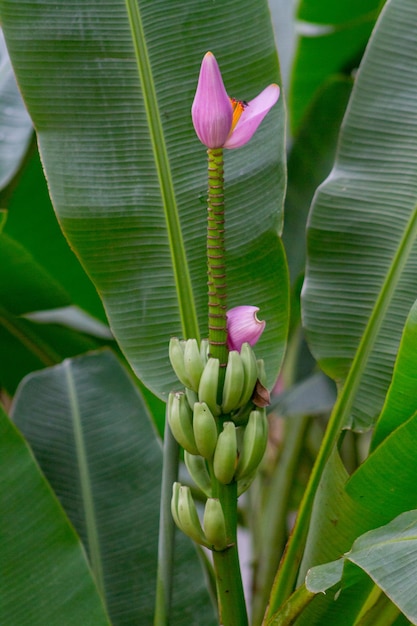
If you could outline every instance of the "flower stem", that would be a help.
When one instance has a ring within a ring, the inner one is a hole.
[[[237,483],[233,482],[225,486],[214,480],[214,496],[219,498],[222,505],[226,523],[226,530],[229,543],[229,547],[222,551],[213,551],[213,560],[216,578],[220,625],[225,626],[247,626],[248,622],[245,600],[240,569],[237,541]]]
[[[220,366],[218,392],[219,404],[222,395],[224,378],[228,355],[227,340],[226,298],[227,294],[224,233],[223,150],[219,149],[208,149],[208,207],[207,230],[208,305],[209,355],[219,359]],[[248,620],[241,576],[237,543],[237,482],[226,485],[221,484],[212,473],[213,496],[219,499],[224,513],[229,547],[222,551],[213,551],[213,560],[215,572],[220,622],[223,626],[247,626]]]
[[[224,213],[223,174],[223,149],[208,149],[208,208],[207,231],[207,256],[208,278],[208,314],[209,334],[210,356],[219,359],[223,374],[227,360],[226,297],[225,247],[224,242]]]

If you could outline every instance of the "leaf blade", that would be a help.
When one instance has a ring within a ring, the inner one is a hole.
[[[317,192],[310,217],[308,238],[309,256],[303,299],[305,325],[313,351],[325,370],[338,380],[345,380],[349,368],[356,357],[357,373],[352,377],[350,398],[353,408],[348,423],[359,429],[367,429],[379,412],[388,385],[403,324],[413,301],[412,294],[415,289],[417,182],[407,163],[417,159],[413,144],[417,131],[412,112],[417,93],[410,78],[417,69],[417,51],[412,34],[415,5],[405,0],[393,0],[383,11],[362,63],[341,132],[338,153],[333,171]],[[398,72],[399,66],[407,56],[407,68]],[[396,53],[391,55],[393,37],[396,42]],[[360,382],[366,377],[366,385]],[[382,76],[381,63],[385,68]]]
[[[0,6],[6,36],[18,77],[37,131],[54,204],[66,234],[101,295],[115,336],[138,376],[162,398],[176,383],[166,358],[168,337],[181,334],[181,321],[166,224],[146,117],[144,98],[140,85],[125,3],[119,0],[104,5],[96,0],[60,8],[37,1],[18,13],[13,2],[3,0]],[[201,334],[206,336],[205,212],[198,198],[205,194],[205,154],[193,131],[189,110],[203,53],[212,47],[224,71],[224,79],[232,94],[250,99],[268,82],[280,80],[273,35],[266,2],[254,6],[246,0],[245,11],[236,0],[215,10],[196,1],[185,6],[179,1],[155,3],[139,2],[179,213]],[[244,281],[232,267],[230,307],[249,300],[257,285],[256,304],[269,318],[260,355],[267,361],[268,385],[274,383],[283,353],[287,321],[287,277],[278,235],[282,222],[282,202],[285,185],[284,128],[283,102],[279,102],[248,146],[226,155],[226,180],[229,233],[226,237],[231,256],[244,261],[247,268]],[[268,270],[268,262],[282,271],[279,281]],[[41,76],[35,90],[31,78],[35,70]],[[241,49],[241,36],[247,43],[244,53]],[[67,18],[77,11],[78,22]],[[254,248],[254,262],[249,261]]]

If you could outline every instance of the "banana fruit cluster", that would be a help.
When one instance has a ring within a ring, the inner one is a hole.
[[[191,492],[190,488],[179,483],[175,482],[173,486],[173,490],[171,502],[171,510],[173,518],[176,524],[183,532],[197,543],[209,549],[217,551],[225,550],[228,546],[228,542],[225,518],[221,504],[219,500],[215,498],[208,498],[205,505],[203,520],[203,525],[201,524]]]
[[[263,362],[257,362],[255,355],[249,343],[243,343],[240,353],[234,350],[229,352],[221,398],[218,397],[219,375],[219,360],[208,356],[208,344],[206,340],[202,341],[200,347],[195,339],[181,341],[177,338],[172,338],[169,347],[169,355],[172,366],[178,378],[186,388],[189,400],[193,400],[206,403],[214,416],[235,414],[234,422],[246,419],[245,410],[250,402],[258,379],[263,369]]]
[[[205,402],[195,402],[192,410],[184,392],[173,392],[169,395],[167,415],[172,434],[185,451],[185,461],[191,475],[204,492],[207,492],[210,476],[205,461],[209,462],[217,480],[223,484],[228,484],[235,480],[239,480],[246,477],[254,472],[262,460],[266,448],[268,436],[268,424],[265,409],[259,408],[252,410],[245,425],[237,425],[231,420],[224,420],[218,433],[221,422],[217,420]]]
[[[184,449],[184,460],[189,473],[197,486],[207,496],[202,524],[189,487],[174,482],[171,504],[172,515],[178,527],[198,544],[217,551],[225,550],[230,544],[227,534],[225,518],[220,500],[214,497],[214,486],[220,484],[227,485],[236,481],[238,496],[249,487],[266,450],[268,435],[268,423],[265,408],[255,407],[252,400],[257,381],[264,382],[263,361],[257,361],[249,343],[243,344],[240,352],[229,351],[222,391],[219,393],[219,360],[208,355],[208,342],[202,341],[200,347],[195,339],[184,341],[174,338],[170,341],[169,354],[174,371],[185,388],[182,392],[170,392],[167,405],[167,417],[173,436]]]

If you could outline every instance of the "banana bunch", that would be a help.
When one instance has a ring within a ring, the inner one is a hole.
[[[208,497],[205,507],[203,521],[204,530],[203,530],[191,492],[190,488],[175,481],[173,488],[171,503],[171,512],[174,520],[178,528],[197,543],[212,550],[221,551],[227,548],[228,544],[225,519],[220,500]]]
[[[219,373],[220,367],[219,360],[208,356],[208,340],[203,340],[199,347],[195,338],[182,341],[175,337],[170,340],[169,355],[172,366],[179,380],[185,386],[187,397],[191,407],[196,402],[204,402],[215,417],[237,413],[238,421],[245,421],[250,407],[250,403],[260,372],[260,366],[249,343],[243,344],[240,353],[236,351],[229,351],[222,394],[219,398]],[[244,409],[248,409],[245,414]]]
[[[190,476],[207,498],[202,523],[189,487],[174,482],[171,503],[172,516],[177,526],[197,543],[215,551],[225,550],[229,544],[226,523],[221,501],[213,496],[218,494],[218,483],[226,485],[237,481],[238,496],[247,489],[253,480],[266,449],[268,433],[268,424],[264,405],[257,401],[257,395],[262,389],[269,394],[264,384],[265,376],[262,361],[257,361],[249,343],[243,344],[240,352],[230,350],[224,374],[223,385],[220,389],[220,364],[218,359],[209,356],[208,342],[204,339],[199,346],[195,339],[183,341],[172,337],[169,348],[169,355],[172,366],[179,380],[186,387],[183,391],[169,393],[167,405],[167,417],[173,436],[184,450],[184,460]]]

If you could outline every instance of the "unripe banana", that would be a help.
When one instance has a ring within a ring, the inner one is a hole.
[[[221,551],[226,549],[228,545],[225,519],[222,507],[219,499],[215,498],[208,498],[206,502],[203,520],[204,533],[212,549],[216,551]]]
[[[265,367],[264,360],[262,359],[257,359],[257,378],[262,384],[262,385],[266,386],[267,382]]]
[[[207,363],[209,350],[209,340],[207,339],[202,339],[200,343],[200,353],[201,359],[204,365]]]
[[[215,358],[209,358],[202,373],[198,390],[199,402],[205,402],[213,414],[217,417],[220,413],[220,408],[217,403],[217,394],[219,378],[219,359]]]
[[[214,473],[218,481],[224,484],[229,484],[233,479],[235,472],[237,460],[237,443],[236,428],[234,422],[225,422],[223,425],[223,431],[219,434],[213,460],[213,465]]]
[[[207,497],[211,497],[212,494],[211,481],[205,459],[198,455],[193,455],[185,451],[184,454],[184,459],[188,472],[195,483]]]
[[[180,529],[189,537],[199,544],[209,548],[210,546],[202,529],[193,498],[189,487],[181,485],[179,489],[178,499],[177,514]]]
[[[192,412],[184,392],[170,392],[168,400],[167,415],[172,434],[179,444],[186,450],[192,454],[199,454],[195,441],[192,423]]]
[[[172,367],[174,371],[181,383],[187,387],[191,387],[191,382],[186,372],[184,360],[184,356],[185,342],[181,341],[176,337],[171,337],[169,345],[169,357]]]
[[[205,402],[198,402],[194,404],[193,417],[193,429],[196,445],[200,455],[206,459],[211,460],[215,450],[218,436],[216,420]]]
[[[256,470],[264,455],[266,448],[268,436],[268,424],[265,410],[257,409],[250,413],[249,419],[244,431],[242,447],[235,475],[236,480],[241,479],[251,474]]]
[[[256,383],[258,375],[258,369],[255,355],[249,343],[243,343],[240,354],[244,369],[244,383],[242,393],[240,400],[240,406],[244,406],[251,399]]]
[[[180,483],[174,481],[172,489],[171,508],[171,513],[175,523],[180,528],[180,524],[178,514],[178,501],[179,497]]]
[[[196,339],[189,339],[185,342],[184,353],[184,364],[186,375],[191,384],[190,388],[197,393],[200,380],[204,367],[204,362],[201,357],[199,348]]]
[[[240,401],[243,391],[245,376],[243,364],[239,352],[235,351],[230,351],[228,355],[228,361],[225,374],[222,402],[222,410],[223,414],[227,414],[238,409],[241,405]]]

